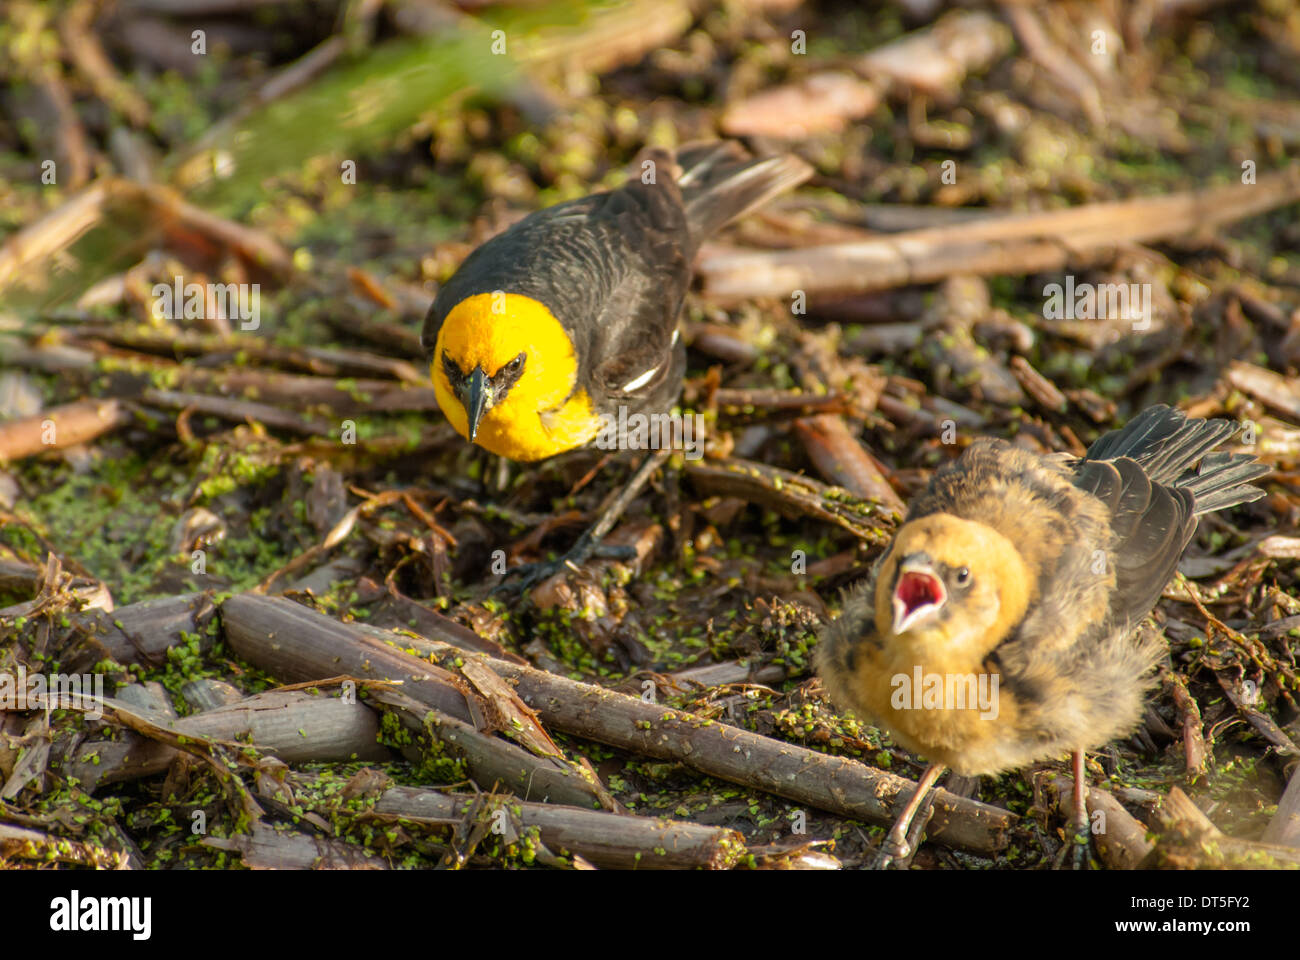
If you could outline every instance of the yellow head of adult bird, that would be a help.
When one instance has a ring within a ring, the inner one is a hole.
[[[435,340],[432,374],[438,403],[456,430],[470,441],[515,460],[532,461],[592,440],[599,426],[586,389],[577,388],[578,364],[572,339],[546,306],[526,295],[496,291],[470,295],[450,310]]]
[[[461,436],[509,459],[529,462],[588,444],[623,406],[627,413],[666,413],[678,396],[685,369],[685,350],[677,327],[691,276],[691,264],[701,243],[725,224],[807,179],[812,169],[793,155],[753,160],[734,142],[719,142],[682,148],[675,155],[653,150],[625,186],[535,212],[474,251],[439,292],[425,320],[421,341],[430,355],[431,375],[440,407]]]

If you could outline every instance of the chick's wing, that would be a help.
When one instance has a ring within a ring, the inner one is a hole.
[[[1197,525],[1194,513],[1194,498],[1188,490],[1152,482],[1144,470],[1133,459],[1122,458],[1112,461],[1082,461],[1076,469],[1075,484],[1080,491],[1096,497],[1110,515],[1111,540],[1109,548],[1095,557],[1095,566],[1109,565],[1114,567],[1115,581],[1110,597],[1109,622],[1115,625],[1134,624],[1150,611],[1174,573],[1178,562]]]

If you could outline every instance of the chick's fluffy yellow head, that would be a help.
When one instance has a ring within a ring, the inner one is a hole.
[[[1025,615],[1033,594],[1034,582],[1016,546],[991,527],[941,512],[907,523],[897,534],[876,582],[875,622],[882,637],[895,637],[923,652],[980,660],[989,653]]]
[[[537,460],[580,445],[594,437],[600,427],[585,390],[575,390],[578,366],[572,339],[546,306],[526,296],[498,291],[470,296],[450,309],[439,330],[430,369],[439,406],[457,431],[495,453],[516,460]],[[476,423],[472,423],[470,383],[477,376],[480,381],[481,413]]]

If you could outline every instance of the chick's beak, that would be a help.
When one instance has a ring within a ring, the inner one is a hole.
[[[473,370],[468,379],[467,396],[465,406],[467,413],[469,440],[474,443],[481,418],[490,406],[491,395],[487,377],[482,367],[478,366]]]
[[[923,553],[906,555],[901,561],[893,597],[893,631],[896,636],[909,629],[919,621],[937,613],[947,600],[946,591],[941,578],[935,573],[929,556]]]

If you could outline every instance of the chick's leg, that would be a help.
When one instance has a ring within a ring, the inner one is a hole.
[[[912,851],[912,845],[919,841],[919,836],[909,842],[908,833],[913,821],[930,791],[946,768],[944,764],[930,764],[924,772],[913,795],[899,816],[883,842],[874,869],[886,869],[893,861],[907,858]]]
[[[1083,751],[1079,750],[1073,752],[1073,809],[1074,865],[1075,869],[1081,869],[1086,858],[1090,836],[1090,823],[1086,807],[1087,785],[1085,778],[1084,757]]]
[[[1072,756],[1074,784],[1073,796],[1074,808],[1074,823],[1077,834],[1082,828],[1087,826],[1088,820],[1086,805],[1087,788],[1085,779],[1084,762],[1084,755],[1082,751],[1075,751]]]
[[[558,560],[526,564],[507,572],[506,577],[493,591],[525,592],[533,586],[566,568],[577,572],[581,564],[595,556],[623,559],[636,554],[632,547],[605,546],[600,542],[613,528],[627,508],[638,495],[654,474],[672,454],[672,449],[662,449],[650,453],[642,462],[623,489],[606,501],[595,524],[582,534],[571,550]]]

